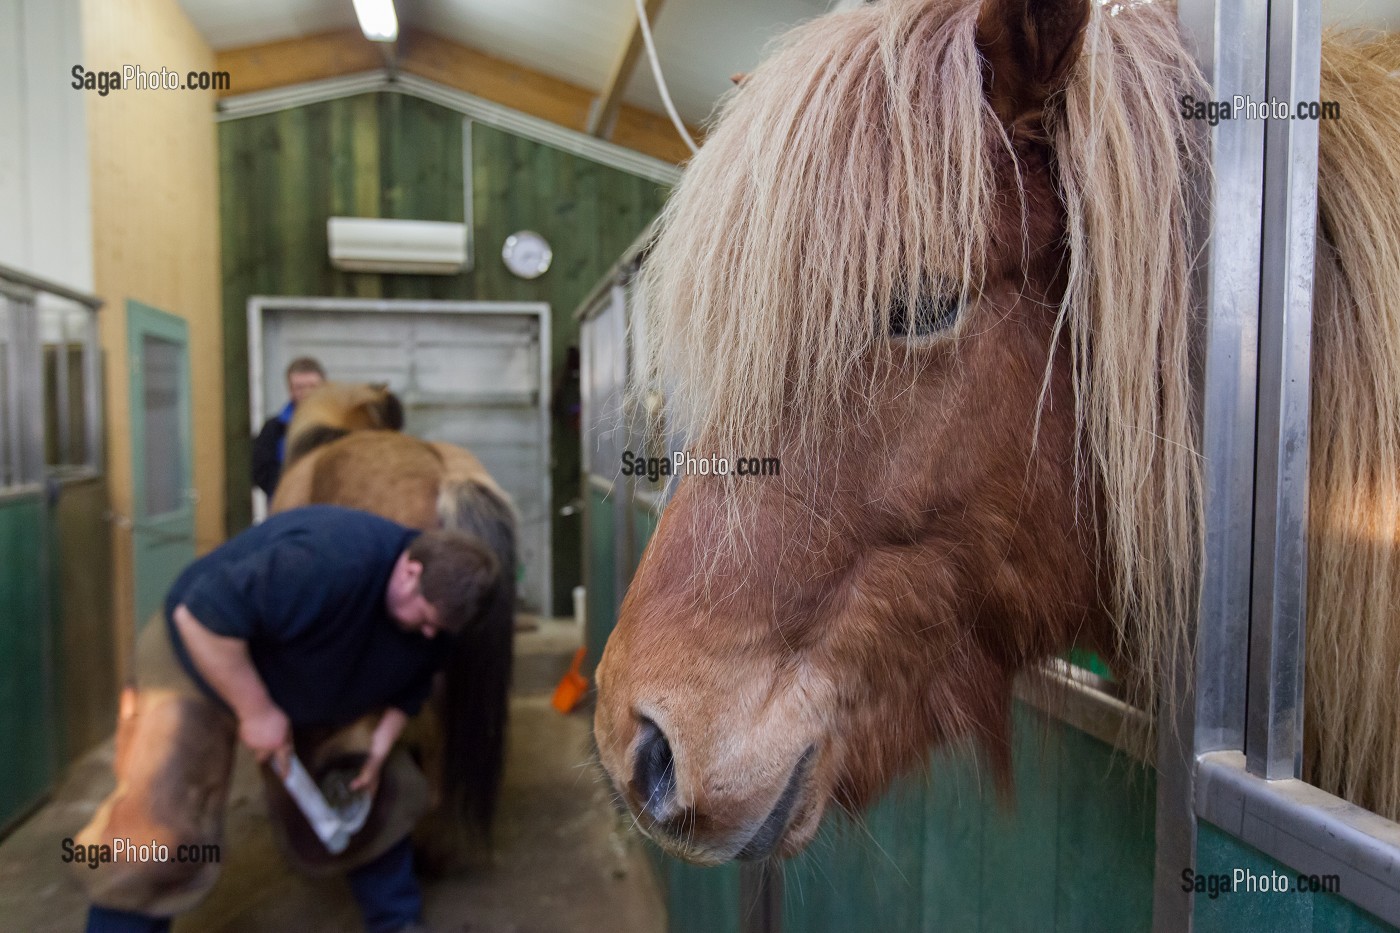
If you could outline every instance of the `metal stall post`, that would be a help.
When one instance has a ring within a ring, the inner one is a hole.
[[[584,514],[584,575],[587,604],[585,616],[586,673],[591,677],[616,618],[631,571],[626,565],[626,539],[619,526],[626,521],[629,496],[620,471],[621,456],[626,439],[623,400],[626,384],[626,295],[611,275],[585,302],[580,313],[582,436],[582,494]]]
[[[1250,672],[1245,751],[1250,772],[1270,780],[1302,776],[1304,643],[1312,295],[1317,207],[1318,122],[1275,118],[1266,121],[1263,247],[1260,293],[1260,367],[1255,488],[1255,538],[1250,645]],[[1320,99],[1321,0],[1270,3],[1268,101],[1290,102]]]
[[[1213,172],[1199,180],[1197,239],[1202,246],[1194,286],[1204,314],[1196,335],[1200,438],[1205,466],[1202,507],[1205,520],[1200,601],[1193,656],[1163,659],[1179,702],[1159,708],[1154,929],[1160,933],[1177,933],[1191,928],[1194,897],[1179,884],[1181,870],[1196,863],[1194,781],[1196,756],[1210,751],[1243,747],[1246,662],[1250,599],[1250,559],[1253,530],[1255,411],[1258,358],[1259,298],[1265,133],[1261,121],[1225,120],[1210,131]],[[1231,99],[1235,94],[1261,99],[1266,87],[1267,48],[1263,42],[1240,42],[1240,36],[1264,36],[1268,22],[1268,8],[1241,0],[1180,0],[1177,16],[1215,99]],[[1229,210],[1215,210],[1216,205],[1228,201]]]

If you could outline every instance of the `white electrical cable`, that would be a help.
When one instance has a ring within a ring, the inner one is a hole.
[[[651,32],[643,0],[634,0],[639,24],[654,77],[665,108],[676,129],[692,153],[698,153],[698,147],[688,132],[675,107],[664,79]]]

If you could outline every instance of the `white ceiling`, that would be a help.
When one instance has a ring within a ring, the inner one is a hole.
[[[397,0],[400,22],[596,91],[602,86],[627,35],[634,13],[634,0]],[[701,124],[729,85],[729,75],[753,69],[768,42],[793,25],[838,6],[852,6],[860,0],[665,0],[653,28],[664,75],[680,113],[691,124]],[[179,0],[192,22],[215,50],[300,37],[356,24],[352,0]],[[1324,0],[1324,16],[1329,22],[1350,25],[1369,23],[1400,27],[1400,0]],[[643,55],[627,88],[626,101],[658,113],[663,109],[647,60]]]
[[[595,90],[603,85],[635,15],[633,0],[396,0],[401,23]],[[652,26],[664,75],[680,114],[692,124],[703,122],[734,73],[752,70],[767,43],[788,28],[847,0],[666,0]],[[357,24],[351,0],[179,0],[194,25],[215,50],[299,37]],[[643,56],[626,91],[626,101],[659,113],[663,109],[647,60]]]
[[[204,38],[214,49],[220,50],[311,35],[357,24],[351,0],[179,0],[181,6]]]

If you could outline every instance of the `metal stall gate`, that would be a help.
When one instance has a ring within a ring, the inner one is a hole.
[[[1079,666],[1057,661],[1019,683],[1015,719],[1015,802],[1000,806],[969,761],[946,751],[931,755],[927,777],[906,779],[852,827],[828,827],[806,853],[782,866],[778,877],[733,865],[707,870],[658,859],[673,933],[962,930],[1377,931],[1400,928],[1400,826],[1300,781],[1312,265],[1316,219],[1317,123],[1227,119],[1212,131],[1214,172],[1200,229],[1204,259],[1197,284],[1207,313],[1198,333],[1207,533],[1194,669],[1169,658],[1187,702],[1159,711],[1159,747],[1149,761],[1131,758],[1147,719]],[[646,252],[640,244],[629,252],[581,309],[589,649],[596,662],[658,509],[654,491],[618,474],[620,453],[643,442],[622,401],[635,387],[627,340],[635,296],[629,284]],[[1320,1],[1179,0],[1179,18],[1218,99],[1319,100]],[[1266,898],[1200,893],[1182,881],[1187,869],[1206,876],[1236,871],[1341,878],[1341,890],[1303,890]]]
[[[630,272],[636,265],[629,260],[626,270],[621,267],[590,295],[580,316],[582,435],[581,468],[584,529],[583,572],[586,599],[585,620],[585,672],[591,676],[615,622],[623,595],[657,520],[661,498],[659,491],[620,473],[623,452],[640,448],[640,437],[626,424],[626,401],[631,365],[627,335],[632,309],[628,299]]]
[[[1400,826],[1302,782],[1311,353],[1314,257],[1317,231],[1318,122],[1304,119],[1225,120],[1211,131],[1215,172],[1202,225],[1203,257],[1197,285],[1208,313],[1199,334],[1204,361],[1200,382],[1207,533],[1194,670],[1171,658],[1188,701],[1160,712],[1155,931],[1262,929],[1280,931],[1393,929],[1400,924]],[[1218,100],[1320,101],[1321,38],[1325,16],[1321,0],[1257,3],[1234,0],[1181,0],[1178,16]],[[1254,898],[1200,896],[1181,882],[1186,866],[1205,876],[1244,870],[1256,875],[1280,873],[1289,879],[1336,877],[1340,892]],[[1328,21],[1356,26],[1361,4],[1339,4],[1326,12]],[[1400,9],[1391,7],[1392,26],[1400,26]]]
[[[448,442],[470,449],[511,497],[519,516],[520,597],[525,610],[548,613],[551,606],[550,430],[548,404],[549,305],[537,303],[515,303],[253,297],[248,303],[251,423],[258,426],[286,403],[285,366],[298,356],[316,356],[334,381],[387,383],[403,402],[407,433],[429,440]],[[255,514],[262,515],[261,492],[255,491]]]
[[[101,380],[96,321],[99,299],[13,269],[0,266],[0,833],[13,824],[50,790],[62,766],[109,734],[115,715],[110,534],[103,462]]]

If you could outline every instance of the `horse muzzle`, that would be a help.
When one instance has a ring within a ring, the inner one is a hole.
[[[779,781],[753,783],[725,779],[721,776],[691,776],[680,766],[668,735],[653,719],[641,717],[632,750],[630,773],[625,784],[611,774],[623,801],[643,831],[671,855],[701,864],[717,864],[734,859],[759,860],[776,855],[793,855],[810,841],[821,816],[821,795],[813,793],[813,769],[818,756],[816,744],[807,745]],[[771,773],[773,768],[759,769]]]

